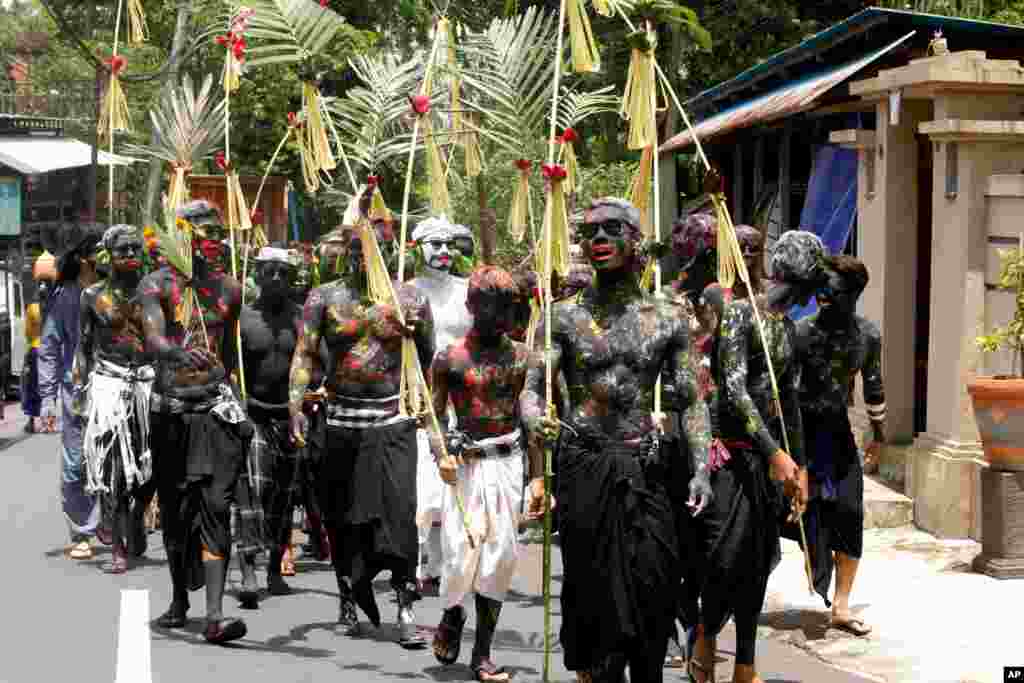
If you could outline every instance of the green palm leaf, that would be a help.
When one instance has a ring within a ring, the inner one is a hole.
[[[391,158],[408,154],[411,136],[409,95],[415,91],[423,74],[422,63],[415,59],[403,62],[391,55],[376,58],[360,56],[350,60],[350,65],[362,84],[348,90],[343,97],[329,99],[325,104],[337,128],[339,142],[349,160],[371,172]],[[442,94],[434,94],[435,103],[442,101]]]
[[[133,144],[126,146],[126,153],[140,155],[151,155],[167,162],[189,167],[199,160],[210,156],[220,144],[224,134],[223,121],[225,102],[219,95],[220,90],[213,87],[213,75],[207,75],[197,93],[190,75],[185,75],[179,85],[169,84],[149,113],[152,124],[152,136],[149,145]]]
[[[556,116],[558,127],[563,130],[577,126],[585,119],[598,114],[618,111],[621,103],[621,97],[612,93],[616,90],[614,85],[609,85],[596,91],[582,92],[564,88],[559,99],[559,107]]]
[[[246,65],[252,67],[278,63],[298,63],[322,52],[345,23],[345,18],[314,0],[247,0],[246,4],[255,11],[245,34],[253,43],[247,50]]]

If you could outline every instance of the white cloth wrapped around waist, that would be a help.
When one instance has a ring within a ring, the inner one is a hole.
[[[91,494],[104,493],[120,494],[104,481],[105,464],[116,442],[118,448],[119,465],[122,469],[127,490],[150,481],[152,474],[152,455],[150,447],[150,404],[155,374],[153,367],[146,365],[134,368],[119,365],[107,360],[99,359],[93,369],[87,388],[86,423],[83,440],[83,453],[86,465],[86,491]],[[110,482],[115,488],[121,481],[112,470]]]
[[[504,600],[515,575],[519,551],[518,528],[523,498],[524,451],[520,429],[512,433],[475,442],[473,446],[491,454],[502,446],[511,446],[510,452],[500,449],[500,457],[468,458],[458,469],[458,480],[454,486],[444,485],[442,507],[442,592],[446,609],[461,604],[468,594],[477,593],[494,600]],[[462,495],[475,545],[472,549],[467,541],[464,523],[456,501],[456,490]]]
[[[367,398],[338,395],[330,399],[326,406],[326,421],[328,426],[352,429],[361,429],[386,426],[413,418],[402,414],[399,409],[399,394],[382,398]]]

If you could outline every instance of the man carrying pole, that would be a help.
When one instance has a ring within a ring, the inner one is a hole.
[[[684,437],[695,462],[689,487],[689,506],[698,515],[712,498],[707,464],[710,429],[707,407],[698,395],[694,354],[687,320],[668,299],[645,296],[638,283],[642,260],[636,250],[641,237],[639,212],[624,200],[605,198],[591,203],[578,230],[584,254],[596,271],[595,283],[574,297],[553,305],[551,372],[564,376],[568,392],[565,426],[548,416],[544,354],[533,355],[521,401],[521,412],[535,446],[557,443],[559,526],[565,575],[561,598],[563,623],[560,635],[567,667],[584,679],[619,681],[627,664],[633,683],[662,680],[664,655],[673,621],[680,566],[671,494],[667,486],[669,468],[650,409],[656,377],[662,372],[674,382]],[[542,514],[544,494],[539,458],[531,462],[530,514]]]
[[[412,337],[420,363],[427,365],[433,357],[433,320],[429,303],[417,289],[408,285],[394,284],[401,311],[389,303],[375,303],[369,294],[372,278],[390,275],[372,272],[377,242],[388,266],[394,266],[395,242],[390,220],[378,220],[372,226],[351,224],[343,227],[348,243],[340,279],[311,291],[304,308],[302,328],[291,367],[289,403],[292,439],[304,444],[308,423],[303,410],[306,392],[321,364],[320,342],[325,341],[334,369],[326,379],[327,441],[320,468],[325,520],[336,546],[332,557],[341,597],[338,625],[348,635],[362,634],[355,608],[356,604],[366,613],[374,627],[380,627],[380,617],[371,582],[380,571],[389,570],[398,605],[399,643],[407,649],[426,645],[417,632],[411,604],[420,598],[414,587],[418,539],[415,523],[416,497],[417,419],[400,411],[403,338]],[[363,216],[350,222],[367,221]]]

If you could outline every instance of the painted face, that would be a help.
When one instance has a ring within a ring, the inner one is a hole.
[[[119,235],[110,250],[110,262],[111,268],[114,272],[125,273],[139,270],[142,265],[143,242],[141,238],[134,234]]]
[[[838,273],[830,270],[826,282],[816,293],[817,304],[822,312],[831,315],[848,317],[853,315],[855,311],[857,296],[855,292],[849,288]]]
[[[256,276],[256,282],[260,289],[261,295],[273,298],[282,298],[289,293],[295,269],[291,264],[277,261],[267,261],[260,263]]]
[[[447,272],[451,270],[453,263],[453,254],[456,248],[456,244],[455,239],[439,236],[428,239],[421,244],[425,262],[430,268]]]
[[[511,333],[515,328],[519,311],[511,296],[505,294],[491,293],[478,293],[472,301],[467,301],[467,308],[474,317],[474,327],[485,337],[495,337]]]
[[[584,255],[597,271],[612,271],[624,268],[633,255],[634,245],[629,232],[629,225],[617,219],[611,218],[603,220],[595,216],[595,222],[584,223],[579,226],[578,233],[582,239],[582,248]]]
[[[221,266],[225,253],[224,241],[228,236],[227,230],[221,225],[214,223],[194,225],[192,240],[194,251],[200,254],[210,266]]]
[[[389,273],[394,273],[397,269],[397,252],[389,224],[379,220],[374,225],[379,247],[384,261]],[[347,257],[348,273],[365,273],[364,249],[358,231],[347,229],[343,234],[348,238]]]

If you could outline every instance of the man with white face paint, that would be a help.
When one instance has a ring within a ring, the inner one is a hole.
[[[454,224],[443,214],[418,223],[411,236],[422,256],[421,267],[411,282],[429,301],[434,316],[435,344],[433,348],[442,350],[466,335],[472,326],[472,318],[466,308],[468,279],[455,276],[452,271],[457,259],[466,258],[465,250],[474,244],[472,232],[466,227]],[[441,512],[443,485],[429,447],[426,430],[420,429],[418,433],[417,511],[416,518],[420,540],[420,564],[417,577],[421,593],[438,594],[442,563],[441,550]],[[449,424],[454,423],[454,415],[449,405]]]

